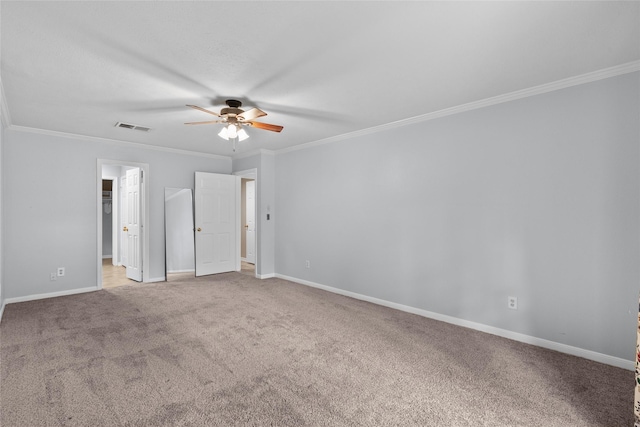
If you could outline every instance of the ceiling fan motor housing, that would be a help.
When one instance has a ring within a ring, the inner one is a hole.
[[[239,115],[243,113],[245,111],[239,108],[243,104],[240,100],[229,99],[225,101],[229,108],[225,108],[221,109],[221,111],[220,115],[223,116],[227,116],[234,117]]]
[[[244,110],[237,108],[232,107],[228,108],[225,108],[221,109],[221,111],[220,115],[223,116],[228,115],[232,116],[236,116],[244,112]]]

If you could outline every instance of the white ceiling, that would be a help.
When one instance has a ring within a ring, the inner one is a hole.
[[[429,113],[598,70],[640,60],[640,2],[362,2],[223,2],[215,1],[96,2],[18,2],[0,1],[1,80],[11,125],[99,137],[214,154],[232,155],[230,144],[216,136],[220,125],[186,126],[182,122],[208,120],[214,117],[184,106],[191,103],[218,111],[228,97],[241,99],[246,107],[256,106],[269,114],[259,121],[285,126],[281,134],[249,128],[250,138],[240,144],[239,153],[261,149],[278,150]],[[147,133],[113,127],[119,121],[153,128]]]

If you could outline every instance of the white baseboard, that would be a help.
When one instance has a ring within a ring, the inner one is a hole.
[[[8,298],[5,300],[5,304],[23,302],[42,299],[58,297],[90,292],[97,291],[99,287],[88,287],[86,288],[81,288],[63,291],[54,292],[42,294],[37,294],[24,296],[20,297]]]
[[[166,277],[162,276],[163,277],[149,278],[149,279],[146,283],[150,283],[161,282],[166,281]]]
[[[112,257],[112,255],[104,255],[103,253],[102,258],[103,259],[111,259]]]
[[[301,279],[280,274],[275,274],[275,277],[308,286],[320,289],[387,307],[456,325],[476,330],[509,339],[549,349],[632,371],[635,370],[635,361],[620,358],[576,347],[503,329],[466,320],[388,301],[328,286]]]
[[[260,279],[267,279],[276,277],[278,276],[274,273],[268,273],[270,274],[259,275],[261,274],[256,274],[256,277]],[[292,281],[294,281],[293,279]]]
[[[167,271],[167,273],[183,273],[194,272],[195,274],[195,269],[188,269],[184,270],[175,270]]]
[[[4,310],[6,304],[4,301],[0,306],[0,323],[1,323]]]

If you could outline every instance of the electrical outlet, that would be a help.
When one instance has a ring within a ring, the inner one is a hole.
[[[308,260],[305,261],[305,266],[306,268],[310,268],[310,261]]]
[[[50,281],[55,281],[57,280],[56,273],[51,273],[50,276]]]
[[[517,310],[518,303],[517,301],[517,297],[509,296],[508,299],[508,308],[510,309]]]
[[[57,271],[57,275],[58,277],[62,277],[65,276],[65,268],[63,267],[58,267]]]

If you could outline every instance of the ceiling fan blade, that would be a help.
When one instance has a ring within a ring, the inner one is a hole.
[[[192,105],[188,105],[188,104],[185,106],[190,107],[196,109],[209,114],[214,115],[218,117],[222,117],[217,113],[213,112],[198,106]]]
[[[260,117],[265,116],[268,114],[267,113],[257,108],[253,108],[251,109],[240,114],[240,115],[237,116],[245,121],[250,121],[254,119]]]
[[[194,125],[207,124],[224,123],[223,121],[218,120],[214,120],[212,121],[207,121],[195,122],[191,122],[183,123],[186,125]]]
[[[283,130],[283,126],[276,125],[259,122],[250,121],[251,125],[251,126],[256,128],[261,129],[277,132],[281,132]]]

